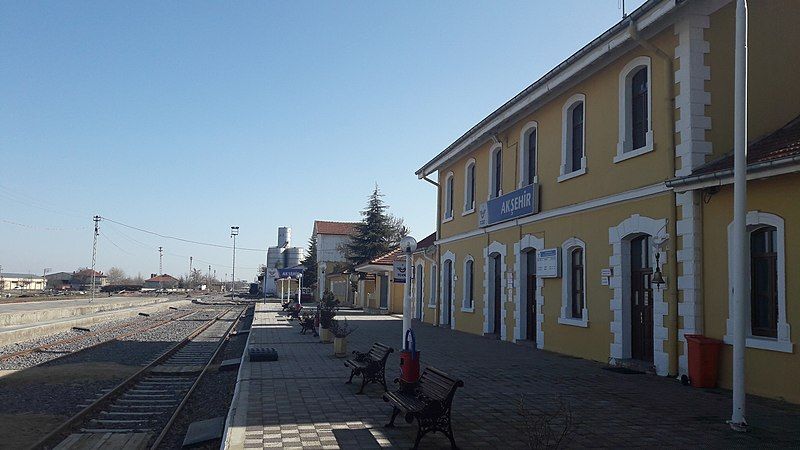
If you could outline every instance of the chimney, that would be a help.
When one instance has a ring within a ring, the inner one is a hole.
[[[155,278],[157,275],[155,273],[151,273],[151,278]]]

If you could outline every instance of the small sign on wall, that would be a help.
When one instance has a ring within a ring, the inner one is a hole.
[[[544,278],[560,278],[560,248],[556,247],[557,248],[543,249],[537,252],[536,257],[536,276]]]
[[[610,279],[613,275],[613,268],[604,268],[602,269],[601,270],[601,285],[605,286],[609,286],[610,284]]]

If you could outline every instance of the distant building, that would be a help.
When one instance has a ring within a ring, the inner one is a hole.
[[[374,282],[363,277],[359,281],[359,293],[357,304],[367,309],[391,313],[403,313],[403,303],[404,281],[395,281],[394,270],[395,263],[404,261],[404,256],[400,248],[395,248],[389,252],[355,268],[357,272],[375,276]]]
[[[44,290],[46,283],[46,278],[32,274],[16,273],[0,273],[0,287],[3,290],[27,290],[31,291],[36,290]]]
[[[108,284],[106,275],[101,272],[90,269],[83,269],[73,273],[70,282],[72,290],[78,290],[83,291],[90,290],[92,286],[92,275],[94,271],[94,284],[96,288],[100,288]]]
[[[277,290],[275,279],[275,273],[274,269],[295,267],[299,265],[304,256],[303,248],[299,247],[291,247],[291,227],[278,227],[278,246],[269,247],[267,252],[266,277],[258,279],[264,282],[264,290],[269,294],[275,294]]]
[[[313,233],[316,238],[317,252],[318,280],[318,295],[321,299],[322,294],[327,290],[331,290],[330,281],[326,276],[331,275],[338,278],[342,272],[341,267],[345,266],[346,260],[343,248],[350,240],[356,229],[358,222],[337,222],[316,220],[314,223]]]
[[[56,272],[45,276],[46,280],[46,287],[47,289],[59,291],[69,290],[73,289],[71,283],[73,274],[69,272]]]
[[[167,274],[163,274],[159,275],[155,274],[151,274],[151,278],[145,280],[144,289],[176,289],[178,286],[179,280],[172,276]]]

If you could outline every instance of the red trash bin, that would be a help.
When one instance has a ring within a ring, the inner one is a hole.
[[[719,354],[722,343],[721,341],[696,334],[689,334],[685,336],[688,346],[688,367],[690,383],[692,387],[709,388],[714,388],[717,384],[719,359]]]

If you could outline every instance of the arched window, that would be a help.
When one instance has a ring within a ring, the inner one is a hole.
[[[585,243],[577,238],[570,238],[562,244],[562,302],[561,315],[557,321],[562,324],[584,327],[588,327],[588,312],[586,300],[586,272]]]
[[[475,159],[470,159],[467,163],[465,169],[465,179],[464,202],[464,214],[466,214],[474,211],[475,207]]]
[[[429,281],[429,307],[435,308],[436,304],[437,275],[437,268],[435,264],[431,266]]]
[[[463,295],[462,310],[467,311],[473,311],[474,307],[474,261],[472,257],[468,256],[465,261],[464,266],[464,278]]]
[[[619,141],[617,145],[617,153],[614,159],[615,163],[653,150],[653,139],[651,109],[651,80],[650,57],[642,56],[634,59],[627,64],[620,73],[619,84]]]
[[[502,195],[502,148],[500,145],[496,145],[491,149],[489,187],[490,191],[489,194],[489,198],[494,198]]]
[[[538,127],[537,122],[533,121],[526,124],[521,131],[519,144],[520,152],[520,172],[519,181],[520,179],[519,188],[538,182],[537,171],[537,135]]]
[[[453,184],[454,184],[452,171],[446,176],[445,183],[444,215],[444,220],[453,219],[453,197],[454,193]]]
[[[563,126],[562,141],[562,162],[558,181],[562,181],[586,173],[585,124],[585,96],[582,94],[576,94],[566,102],[562,111]]]
[[[772,226],[761,226],[752,231],[750,235],[751,257],[751,288],[750,297],[751,319],[751,334],[755,336],[777,338],[778,318],[778,290],[777,286],[778,276],[777,266],[778,256],[776,243],[777,239],[777,229]]]

